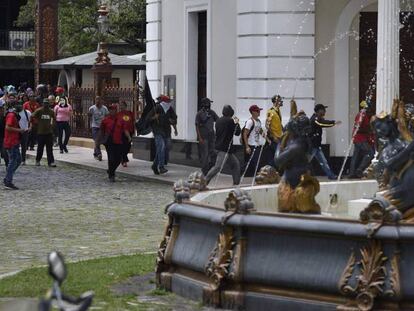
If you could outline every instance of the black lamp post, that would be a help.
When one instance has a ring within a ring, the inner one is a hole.
[[[102,96],[104,87],[107,82],[110,82],[112,74],[112,66],[111,61],[108,55],[108,51],[107,44],[105,41],[105,37],[109,30],[109,19],[108,17],[109,11],[105,5],[101,5],[98,11],[99,14],[97,22],[100,36],[100,41],[98,45],[98,56],[95,60],[95,63],[93,67],[94,76],[94,80],[95,96]]]

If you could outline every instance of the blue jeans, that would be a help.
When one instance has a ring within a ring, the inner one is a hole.
[[[335,179],[337,177],[336,176],[332,171],[330,168],[326,158],[325,157],[324,153],[322,151],[321,147],[314,147],[311,152],[311,160],[312,160],[314,156],[316,158],[325,174],[331,179]]]
[[[165,163],[165,152],[167,144],[167,138],[162,136],[163,135],[156,135],[158,134],[154,135],[155,142],[156,154],[154,160],[154,166],[156,166],[158,168],[164,167]]]
[[[9,149],[6,149],[9,158],[9,162],[6,171],[6,176],[4,180],[5,183],[12,183],[13,179],[13,176],[18,167],[20,166],[21,162],[21,156],[19,148],[19,144]]]

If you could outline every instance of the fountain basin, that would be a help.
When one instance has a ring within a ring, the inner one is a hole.
[[[201,301],[205,304],[231,309],[266,310],[414,310],[414,261],[410,259],[414,252],[414,226],[409,224],[396,226],[383,224],[370,239],[369,227],[358,220],[338,216],[334,217],[275,213],[266,203],[276,201],[276,186],[260,186],[251,188],[256,211],[245,214],[230,214],[224,210],[223,203],[230,190],[220,190],[198,194],[193,199],[170,205],[168,209],[169,223],[158,255],[157,282],[159,286],[189,298]],[[329,198],[329,191],[321,191],[321,200]],[[225,215],[229,220],[222,224]],[[351,195],[346,199],[356,199]]]

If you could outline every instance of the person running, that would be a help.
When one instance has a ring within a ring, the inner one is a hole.
[[[23,109],[23,102],[18,102],[15,107],[16,113],[20,114],[19,115],[19,125],[21,129],[25,130],[25,132],[21,133],[20,140],[21,149],[22,165],[26,165],[26,152],[28,147],[29,137],[31,129],[31,115],[30,111]]]
[[[23,109],[30,112],[32,114],[38,109],[41,107],[36,99],[36,95],[32,91],[29,95],[29,101],[24,103],[23,105]],[[32,120],[32,126],[31,130],[29,134],[29,138],[28,145],[29,149],[33,151],[34,147],[37,142],[37,124],[35,120]]]
[[[95,100],[95,104],[90,107],[88,113],[90,120],[91,127],[92,131],[92,136],[95,143],[94,151],[93,155],[96,160],[102,161],[102,155],[100,147],[100,144],[98,140],[101,123],[105,116],[109,113],[107,107],[103,105],[103,99],[98,95]]]
[[[14,190],[19,190],[13,183],[13,177],[16,171],[21,164],[20,143],[20,134],[27,132],[19,127],[19,116],[14,110],[17,101],[10,101],[9,104],[11,109],[9,111],[6,115],[5,130],[4,143],[4,147],[8,155],[9,161],[6,171],[6,175],[3,181],[6,188]]]
[[[40,166],[40,162],[42,158],[45,145],[46,147],[48,167],[56,167],[54,162],[53,147],[53,128],[55,121],[55,116],[54,112],[50,107],[51,101],[54,101],[54,97],[50,97],[50,99],[43,99],[43,106],[37,110],[32,114],[32,119],[36,120],[38,125],[38,142],[36,160],[36,166]]]
[[[202,173],[206,176],[211,166],[210,164],[215,155],[215,134],[214,125],[218,118],[218,117],[215,111],[211,109],[211,105],[212,101],[208,98],[202,98],[201,101],[201,107],[200,111],[196,114],[195,123],[199,144],[199,150],[201,159]]]
[[[72,113],[72,108],[68,101],[68,98],[64,94],[64,88],[59,87],[55,90],[59,94],[56,98],[56,107],[55,105],[54,110],[56,117],[56,126],[58,130],[58,143],[61,155],[63,152],[68,153],[67,145],[71,134],[71,128],[69,123]],[[64,140],[62,139],[64,134]]]
[[[283,101],[280,95],[274,95],[271,100],[273,105],[267,112],[266,124],[267,134],[267,138],[266,159],[267,164],[274,166],[274,158],[278,145],[279,144],[283,133],[282,118],[280,109],[283,105]]]
[[[261,109],[256,105],[250,106],[249,111],[251,114],[251,118],[247,120],[242,132],[242,141],[244,146],[245,156],[245,164],[244,171],[246,171],[245,177],[246,176],[250,177],[254,176],[257,165],[259,163],[258,169],[260,169],[260,161],[259,157],[261,149],[262,144],[261,140],[261,136],[264,136],[264,133],[261,122],[259,118]]]
[[[134,135],[135,129],[135,120],[133,112],[129,110],[127,104],[124,100],[120,105],[120,110],[118,113],[117,118],[122,122],[123,122],[131,137]],[[131,141],[128,141],[124,135],[123,143],[122,158],[122,159],[121,163],[123,167],[127,167],[127,163],[129,162],[128,155],[130,151],[131,147]]]
[[[340,125],[342,121],[328,120],[325,119],[326,109],[328,107],[321,104],[317,104],[314,108],[314,114],[310,117],[311,127],[311,138],[312,146],[311,157],[310,161],[314,157],[316,158],[324,172],[330,180],[334,180],[338,178],[332,171],[324,154],[321,147],[322,135],[322,129],[332,127],[336,125]]]
[[[350,168],[349,178],[362,178],[365,170],[369,165],[374,156],[375,151],[374,146],[372,129],[370,123],[371,118],[372,114],[368,105],[367,101],[362,101],[359,105],[360,109],[359,113],[356,115],[354,124],[353,135],[354,152],[352,158]]]
[[[99,139],[104,145],[106,149],[108,157],[108,177],[110,182],[115,182],[115,173],[122,160],[123,150],[122,148],[123,140],[122,136],[125,135],[126,138],[130,143],[131,139],[130,133],[125,125],[117,116],[117,112],[118,106],[113,104],[109,108],[109,114],[102,120],[99,135]]]
[[[236,156],[234,155],[235,149],[232,144],[234,135],[239,136],[241,131],[238,118],[234,117],[234,109],[229,105],[224,105],[222,112],[223,116],[218,119],[216,123],[216,135],[215,146],[217,154],[215,165],[208,171],[206,178],[207,184],[210,183],[211,179],[219,172],[225,161],[230,164],[233,181],[233,185],[238,185],[240,182],[240,163]]]

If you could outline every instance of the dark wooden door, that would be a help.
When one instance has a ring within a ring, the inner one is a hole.
[[[365,100],[367,90],[373,89],[375,97],[376,83],[377,47],[377,12],[361,12],[360,17],[359,64],[359,94],[360,100]],[[413,33],[414,29],[414,16],[408,12],[402,12],[400,19],[403,26],[400,31],[400,96],[406,102],[414,103],[414,37]]]
[[[198,13],[198,72],[197,77],[198,89],[197,93],[198,103],[198,111],[200,108],[200,100],[206,96],[207,76],[207,16],[206,11],[201,11],[203,12]]]

